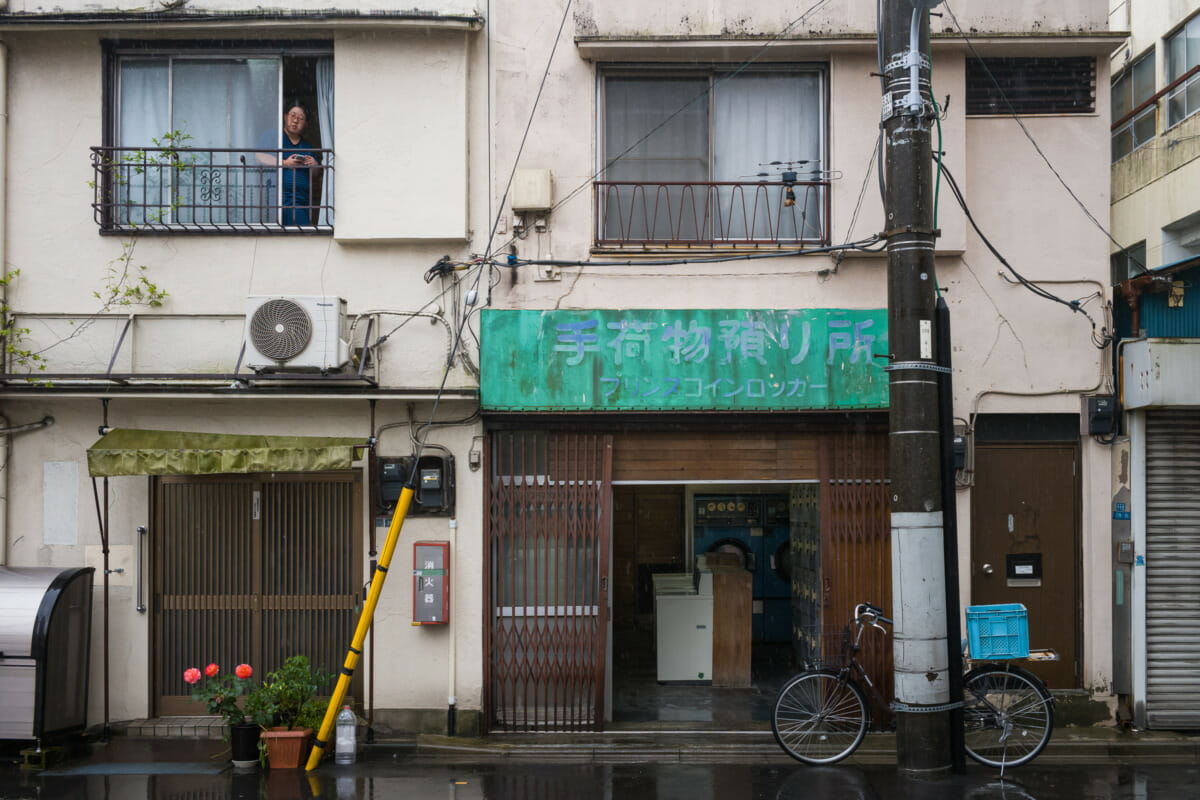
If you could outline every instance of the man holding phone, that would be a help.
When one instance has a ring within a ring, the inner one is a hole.
[[[310,226],[312,170],[320,164],[320,153],[302,135],[307,122],[307,111],[297,99],[286,105],[283,121],[283,133],[280,151],[282,159],[277,162],[282,168],[280,207],[282,211],[282,225]],[[274,153],[259,152],[257,158],[261,164],[277,164]],[[266,147],[272,134],[266,134],[259,142],[259,147]]]

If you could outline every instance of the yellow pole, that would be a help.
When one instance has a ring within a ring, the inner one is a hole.
[[[333,730],[336,716],[339,710],[360,657],[366,635],[369,630],[401,529],[414,493],[412,486],[405,486],[400,494],[382,551],[370,584],[370,590],[362,612],[339,678],[306,765],[307,772],[313,770],[318,766]]]

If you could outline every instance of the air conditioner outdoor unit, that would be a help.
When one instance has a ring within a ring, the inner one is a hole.
[[[345,300],[332,296],[249,296],[247,302],[244,364],[254,371],[279,371],[306,370],[332,371],[340,368],[350,360]]]

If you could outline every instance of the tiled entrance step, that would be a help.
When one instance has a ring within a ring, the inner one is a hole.
[[[130,736],[152,738],[180,738],[221,739],[225,734],[225,726],[221,718],[216,716],[194,716],[192,717],[163,717],[128,721],[123,727],[126,734]]]

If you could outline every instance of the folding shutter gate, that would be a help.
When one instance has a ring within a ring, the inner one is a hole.
[[[1200,559],[1200,452],[1200,410],[1152,410],[1146,412],[1146,725],[1151,729],[1200,729],[1200,672],[1195,668],[1200,661]]]
[[[486,519],[489,563],[486,595],[489,599],[487,701],[491,727],[508,730],[575,730],[602,727],[608,604],[608,576],[612,442],[611,436],[523,431],[494,433],[488,442],[489,511]]]
[[[307,655],[313,664],[335,675],[351,639],[361,594],[361,520],[358,475],[353,473],[278,473],[270,475],[175,476],[156,478],[156,520],[152,542],[154,641],[157,680],[156,713],[164,715],[199,713],[183,680],[184,669],[215,662],[226,672],[242,661],[251,664],[257,676],[280,667],[288,656]],[[361,697],[361,677],[357,675],[350,691]]]

